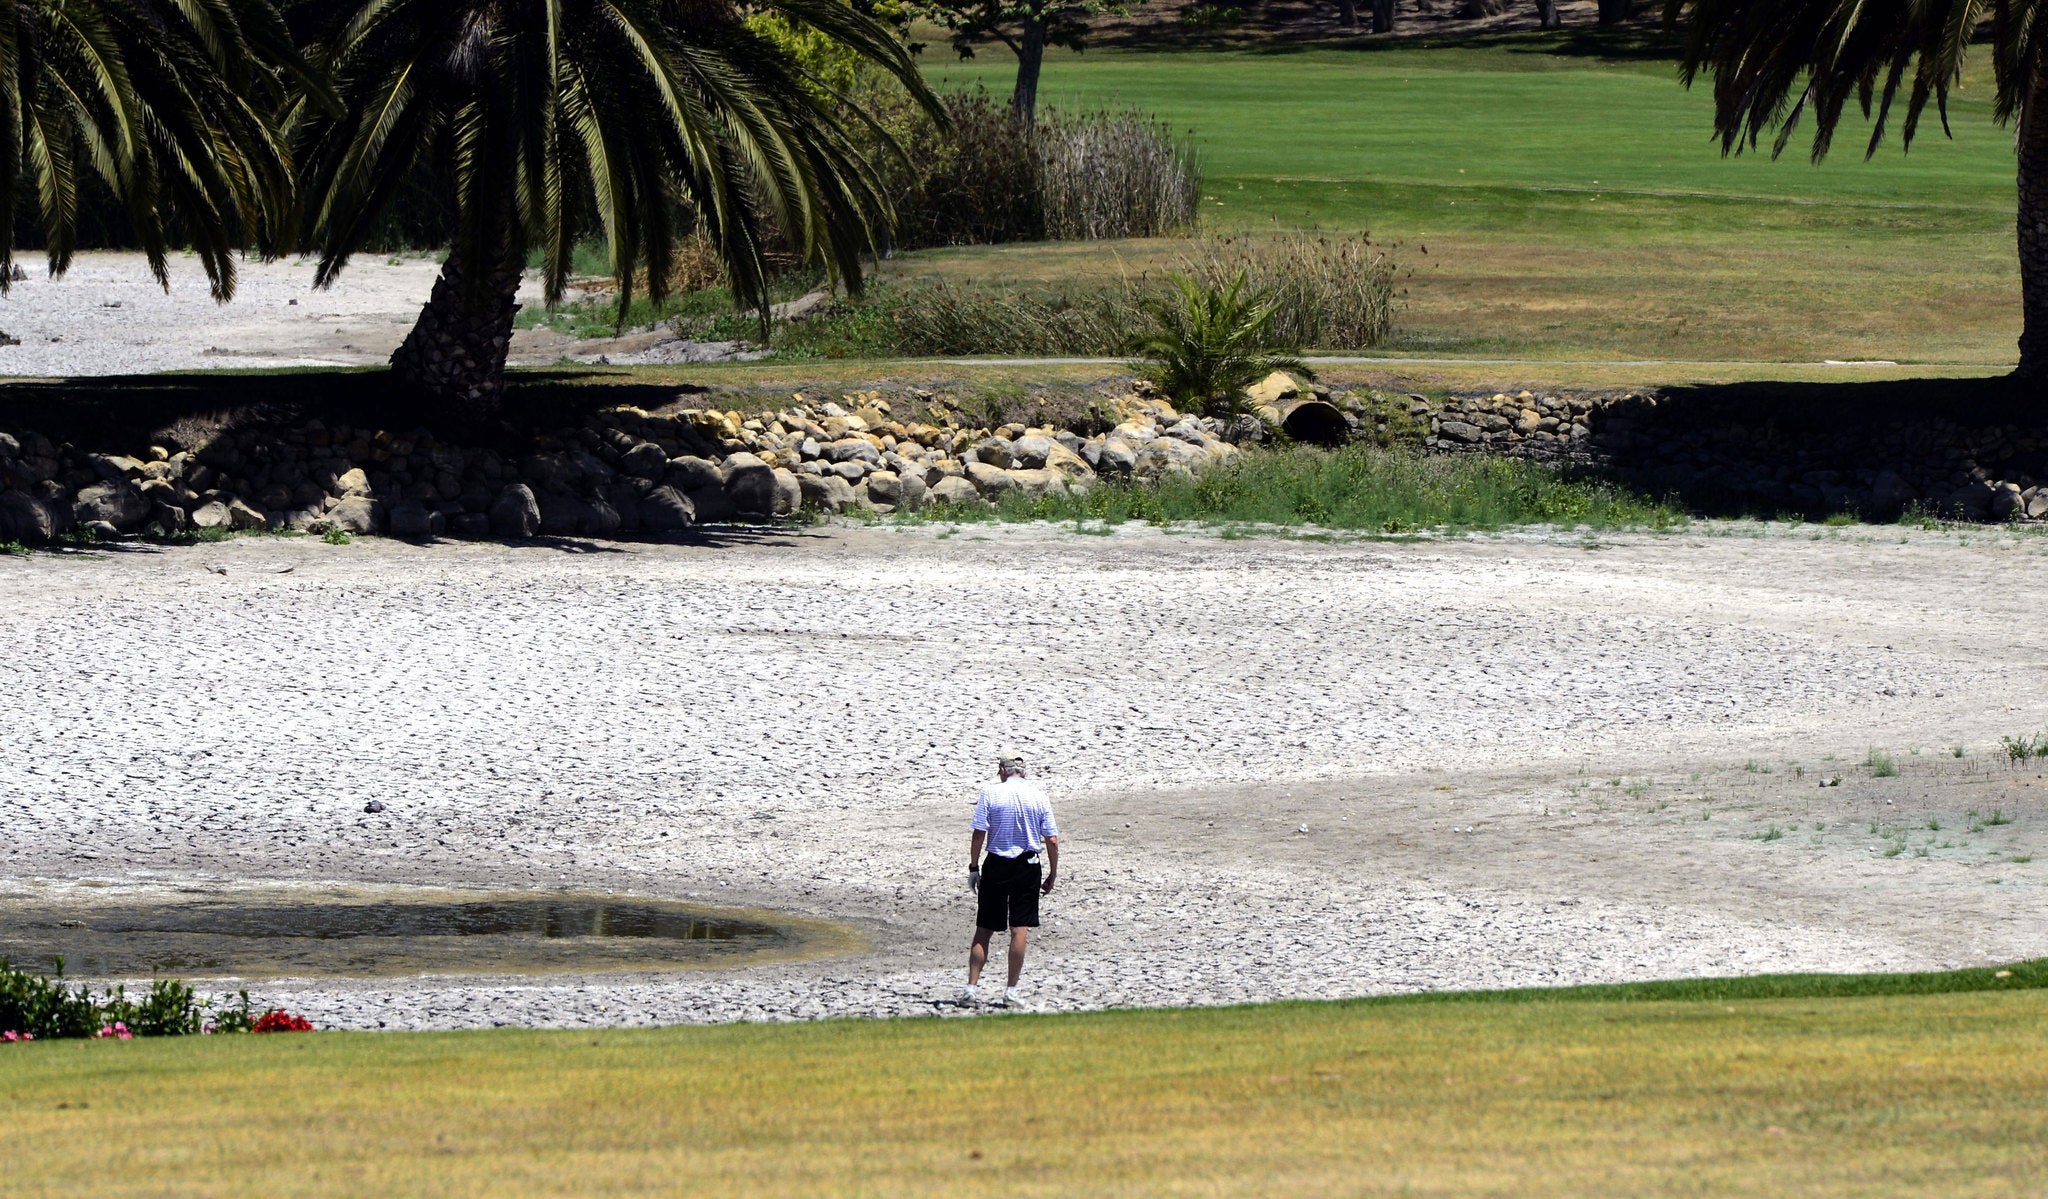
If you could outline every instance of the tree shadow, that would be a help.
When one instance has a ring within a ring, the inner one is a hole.
[[[1973,379],[1935,378],[1846,382],[1749,382],[1679,386],[1616,401],[1600,409],[1589,440],[1600,465],[1587,473],[1672,499],[1691,511],[1708,517],[1791,514],[1820,517],[1846,511],[1877,518],[1894,518],[1910,505],[1938,506],[1955,482],[1954,474],[1974,466],[1998,480],[2033,479],[2035,471],[2048,475],[2048,460],[2033,447],[2048,439],[2048,390],[2005,376]],[[1919,483],[1919,498],[1888,497],[1873,481],[1886,473]]]
[[[61,442],[129,450],[138,445],[166,441],[187,449],[225,430],[297,425],[310,420],[398,430],[422,429],[480,447],[517,447],[535,432],[576,424],[598,409],[623,405],[656,408],[707,389],[688,384],[634,382],[598,367],[509,374],[505,406],[499,419],[485,423],[458,422],[438,415],[394,383],[384,368],[335,368],[277,372],[161,374],[0,382],[0,427],[36,431]]]

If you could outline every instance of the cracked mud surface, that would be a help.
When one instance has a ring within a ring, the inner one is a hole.
[[[1996,742],[2048,726],[2048,635],[2038,618],[2048,539],[1999,532],[1795,531],[1704,526],[1685,534],[1340,544],[1130,530],[1104,539],[1039,528],[710,533],[694,544],[409,545],[258,538],[187,549],[0,560],[0,691],[10,698],[0,779],[0,901],[274,881],[617,892],[767,909],[851,923],[873,948],[833,959],[664,976],[258,982],[251,991],[330,1025],[374,1027],[633,1023],[950,1012],[972,914],[962,876],[972,791],[997,747],[1020,744],[1043,768],[1067,838],[1062,874],[1026,974],[1037,1007],[1181,1004],[1771,971],[1929,968],[2048,954],[2042,763],[2009,769]],[[1900,775],[1872,778],[1870,750],[1890,752]]]

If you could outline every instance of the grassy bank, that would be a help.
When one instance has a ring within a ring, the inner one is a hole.
[[[1412,351],[1494,357],[2010,362],[2018,326],[2011,135],[1990,121],[1991,88],[1979,62],[1952,106],[1953,142],[1930,125],[1909,156],[1892,144],[1865,163],[1856,126],[1845,125],[1834,157],[1815,168],[1798,148],[1776,163],[1763,154],[1724,161],[1712,141],[1708,91],[1681,89],[1671,60],[1644,56],[1638,43],[1571,32],[1457,46],[1143,53],[1098,50],[1049,57],[1040,96],[1063,106],[1116,103],[1155,112],[1194,138],[1205,170],[1203,228],[1223,232],[1281,226],[1365,231],[1400,247],[1409,299],[1393,346]],[[1157,243],[1121,243],[1122,264],[1102,244],[955,250],[904,256],[894,270],[1045,281],[1112,272],[1172,252]],[[927,73],[954,83],[1007,87],[1010,57],[993,53],[964,64],[933,53]]]
[[[1084,494],[1028,498],[1011,492],[992,509],[940,507],[904,519],[928,521],[1056,521],[1103,528],[1131,521],[1233,525],[1305,526],[1356,533],[1402,534],[1426,531],[1480,531],[1539,524],[1600,529],[1669,527],[1686,519],[1681,509],[1598,481],[1577,478],[1551,467],[1500,458],[1424,456],[1405,449],[1355,446],[1334,452],[1310,448],[1248,451],[1231,465],[1195,478],[1166,478],[1149,485],[1106,480]]]
[[[1740,988],[1647,1000],[1600,988],[1562,996],[1572,1002],[1394,1001],[988,1019],[618,1031],[356,1034],[7,1047],[0,1163],[11,1194],[769,1195],[1774,1194],[2034,1194],[2048,1179],[2048,1046],[2039,1031],[2048,1007],[2035,967],[2002,979],[1985,970],[1936,977],[1973,990],[1926,993],[1884,982],[1777,980],[1753,999]]]

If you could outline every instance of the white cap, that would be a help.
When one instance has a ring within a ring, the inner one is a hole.
[[[1020,753],[1012,750],[1002,752],[998,756],[999,771],[1011,769],[1023,770],[1026,764],[1024,756]]]

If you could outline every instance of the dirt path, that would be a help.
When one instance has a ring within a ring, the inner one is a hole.
[[[1107,539],[1040,529],[841,529],[675,545],[436,546],[264,539],[162,553],[0,560],[0,688],[16,699],[0,779],[0,895],[104,894],[262,879],[616,891],[770,908],[853,922],[874,946],[856,958],[657,978],[262,985],[327,1022],[371,1027],[605,1023],[946,1012],[969,915],[961,885],[967,802],[994,746],[1022,743],[1046,769],[1072,847],[1031,971],[1036,1001],[1054,1007],[1179,1003],[1785,970],[1905,969],[2043,955],[2048,826],[2037,762],[2013,771],[1995,757],[1997,738],[2048,728],[2048,634],[2036,617],[2048,539],[2005,532],[1775,531],[1704,526],[1683,535],[1334,544],[1130,531]],[[1896,759],[1896,778],[1862,765],[1874,747]]]

